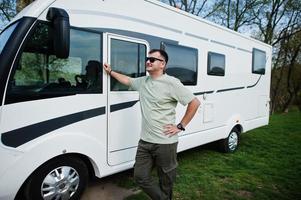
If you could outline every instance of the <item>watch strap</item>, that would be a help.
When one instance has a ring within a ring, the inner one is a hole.
[[[181,123],[180,122],[177,126],[177,128],[183,131],[185,131],[185,129]]]

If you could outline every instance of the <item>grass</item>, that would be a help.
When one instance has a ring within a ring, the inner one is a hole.
[[[208,200],[212,200],[229,199],[233,200],[254,199],[262,200],[266,199],[293,200],[301,199],[301,112],[292,112],[287,114],[279,114],[271,116],[270,121],[270,125],[256,129],[242,135],[239,150],[231,154],[220,153],[211,147],[214,145],[208,145],[192,149],[178,154],[179,167],[177,173],[177,180],[174,189],[174,199],[183,200],[199,199]],[[132,188],[136,187],[134,183],[131,175],[127,176],[125,175],[124,179],[119,181],[119,185],[125,187]],[[138,200],[149,199],[142,191],[138,194],[128,197],[127,200]]]

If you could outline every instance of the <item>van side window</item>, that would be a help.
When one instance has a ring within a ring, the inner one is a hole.
[[[168,53],[169,59],[168,63],[167,64],[166,73],[177,78],[185,85],[196,85],[197,83],[197,72],[198,54],[198,50],[193,48],[177,45],[169,44],[165,43],[164,46],[165,51]]]
[[[266,52],[255,48],[253,48],[252,57],[252,73],[259,74],[265,74],[266,62]]]
[[[102,93],[102,72],[103,70],[101,62],[101,34],[84,30],[74,28],[70,30],[70,54],[68,59],[59,59],[53,54],[52,29],[48,23],[44,22],[38,22],[32,34],[27,41],[10,78],[7,92],[6,103],[12,103],[37,99],[41,99],[62,96],[71,95],[79,93]]]
[[[146,45],[138,43],[127,41],[116,39],[111,39],[111,59],[110,57],[112,69],[117,72],[124,74],[130,77],[134,78],[147,75],[146,74],[145,67],[146,49]],[[126,91],[130,90],[130,88],[120,83],[115,79],[111,77],[110,82],[111,80],[111,91]]]
[[[209,75],[220,76],[224,76],[225,74],[225,55],[213,52],[208,52],[207,69],[207,74]]]

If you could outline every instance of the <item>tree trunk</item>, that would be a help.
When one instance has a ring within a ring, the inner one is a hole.
[[[284,44],[285,44],[285,40],[284,42],[283,40],[279,51],[278,54],[276,63],[278,63],[281,58],[281,55],[284,55],[283,58],[280,71],[279,77],[277,79],[277,69],[275,68],[273,69],[275,70],[271,71],[276,73],[272,73],[272,81],[276,83],[274,88],[272,88],[271,100],[272,104],[271,109],[271,113],[274,113],[277,106],[277,98],[280,84],[283,77],[284,71],[286,64],[287,60],[286,60],[288,52],[288,50]],[[277,67],[276,65],[275,67]]]
[[[301,86],[297,86],[295,89],[294,86],[292,84],[293,79],[292,77],[292,73],[297,61],[297,58],[301,49],[301,42],[296,48],[292,48],[291,50],[292,56],[291,54],[290,62],[288,66],[287,82],[287,92],[289,93],[289,97],[286,101],[282,110],[287,110],[292,101],[295,97],[296,96],[298,91],[295,90]]]

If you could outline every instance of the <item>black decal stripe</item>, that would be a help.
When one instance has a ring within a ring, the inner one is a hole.
[[[135,100],[135,101],[126,102],[117,104],[114,104],[110,106],[110,111],[113,112],[124,109],[134,106],[139,100]]]
[[[250,86],[244,87],[240,87],[230,88],[217,90],[217,92],[224,92],[229,91],[242,89],[255,87],[257,85],[261,78],[261,76],[260,76],[256,83]],[[198,92],[192,93],[197,96],[197,95],[210,94],[215,92],[213,91],[205,91],[201,92]]]
[[[3,144],[12,147],[17,147],[28,142],[32,140],[48,133],[55,130],[74,123],[94,117],[105,114],[105,107],[101,107],[99,108],[93,109],[68,115],[52,119],[31,125],[14,130],[7,132],[3,133],[1,139]]]
[[[246,87],[237,87],[235,88],[231,88],[218,90],[217,93],[220,92],[222,92],[234,90],[244,89]]]
[[[262,75],[260,75],[260,76],[256,83],[250,86],[247,86],[247,88],[251,88],[256,86],[260,80]]]
[[[215,91],[206,91],[202,92],[197,92],[193,94],[196,95],[197,97],[197,95],[210,94],[214,92]]]

